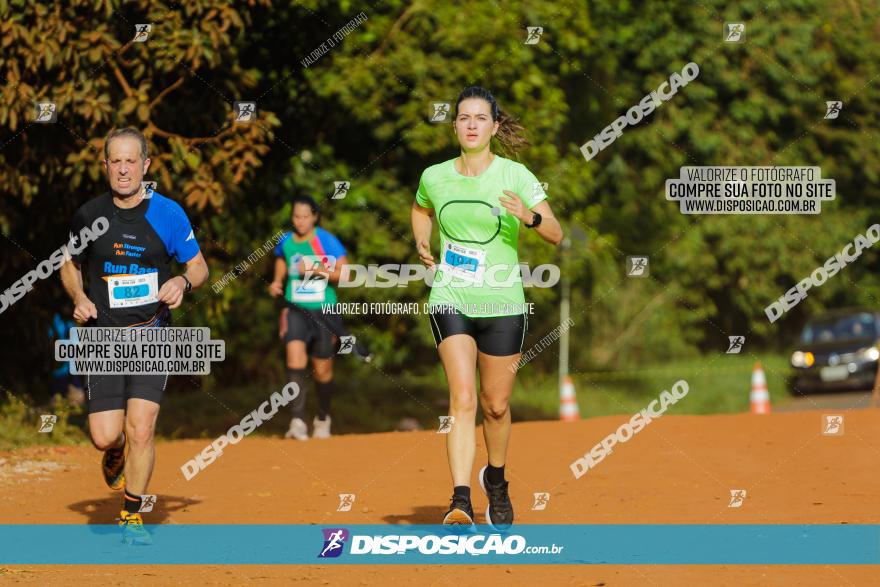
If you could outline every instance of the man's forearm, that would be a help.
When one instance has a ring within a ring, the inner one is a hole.
[[[73,261],[68,261],[61,267],[60,274],[62,284],[66,292],[75,304],[80,298],[85,296],[82,279],[81,270],[77,267]]]

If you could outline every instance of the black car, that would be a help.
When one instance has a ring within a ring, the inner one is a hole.
[[[840,390],[869,390],[873,388],[880,356],[880,312],[867,309],[850,309],[830,312],[810,320],[804,327],[795,350],[790,358],[794,372],[789,381],[789,390],[793,395],[817,391]]]

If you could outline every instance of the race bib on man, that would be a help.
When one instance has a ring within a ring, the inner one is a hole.
[[[107,278],[109,303],[111,308],[115,308],[139,306],[157,302],[158,292],[158,272],[152,272],[139,275],[115,275]]]
[[[444,246],[442,253],[441,268],[447,271],[456,277],[471,282],[475,282],[481,280],[485,270],[486,260],[486,254],[485,250],[463,246],[448,242]]]

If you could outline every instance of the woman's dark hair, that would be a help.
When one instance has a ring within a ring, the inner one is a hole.
[[[301,194],[293,197],[292,202],[291,212],[292,214],[297,204],[305,204],[309,206],[313,214],[319,217],[320,209],[318,205],[314,199],[310,195]]]
[[[460,93],[456,102],[455,117],[457,118],[459,104],[466,99],[475,98],[483,99],[489,103],[492,120],[499,123],[499,127],[495,135],[501,145],[503,151],[508,155],[515,155],[521,149],[531,144],[525,136],[525,128],[517,122],[515,118],[500,109],[495,98],[490,91],[480,86],[468,86]]]

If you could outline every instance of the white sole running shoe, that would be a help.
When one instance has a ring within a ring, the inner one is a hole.
[[[285,438],[293,438],[301,441],[305,441],[309,439],[308,431],[306,422],[299,418],[292,418],[290,424],[289,430],[285,433]]]
[[[503,531],[509,529],[513,522],[513,511],[508,492],[508,482],[506,481],[496,487],[487,487],[487,483],[485,480],[485,475],[488,465],[483,466],[478,475],[480,486],[490,503],[487,507],[485,515],[487,523],[494,529],[498,531]],[[496,506],[501,508],[500,515],[508,519],[493,520],[491,516],[491,512],[493,504],[493,500],[497,501]]]
[[[331,417],[328,415],[326,419],[322,421],[316,416],[313,420],[313,429],[312,438],[325,439],[330,438]]]

